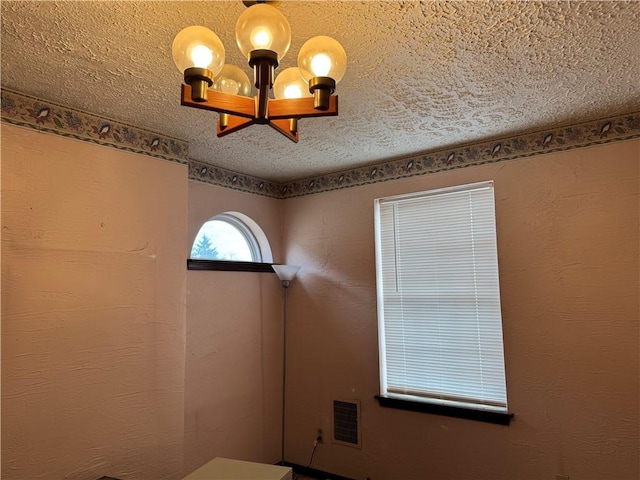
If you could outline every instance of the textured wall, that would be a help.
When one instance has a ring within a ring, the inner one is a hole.
[[[181,478],[182,467],[186,275],[184,265],[187,189],[186,166],[5,125],[2,130],[2,477],[8,479],[94,479],[106,474],[125,479],[158,479]]]
[[[568,474],[571,478],[631,480],[638,478],[639,352],[639,284],[638,280],[640,140],[619,143],[343,190],[286,200],[285,219],[287,262],[304,266],[290,291],[290,388],[287,405],[289,461],[307,465],[318,426],[330,432],[331,401],[335,398],[354,398],[362,401],[362,450],[325,443],[316,450],[313,466],[357,478],[418,480],[471,478],[492,480],[554,478],[556,474]],[[494,179],[509,408],[517,415],[510,427],[379,407],[373,396],[378,393],[378,366],[373,220],[373,198]]]
[[[220,211],[239,210],[259,222],[271,242],[274,259],[304,266],[290,290],[288,424],[287,460],[306,465],[318,426],[329,432],[331,399],[358,398],[362,401],[363,450],[323,443],[314,455],[314,467],[372,480],[440,478],[508,479],[551,478],[558,472],[589,479],[634,479],[638,477],[638,198],[639,140],[278,201],[198,183],[187,184],[184,166],[3,125],[2,142],[2,474],[7,479],[96,478],[106,473],[126,479],[177,478],[217,455],[274,463],[279,457],[281,287],[273,275],[184,271],[184,260],[200,224]],[[495,179],[509,401],[516,420],[508,427],[380,408],[371,398],[378,390],[372,204],[375,197],[489,179]],[[185,333],[185,275],[187,316]]]
[[[187,338],[185,396],[185,472],[191,471],[217,456],[270,463],[280,460],[281,378],[281,319],[281,285],[274,273],[190,271],[187,276]],[[227,211],[237,211],[249,216],[262,228],[270,243],[274,260],[281,261],[281,227],[282,201],[190,181],[189,190],[188,252],[201,225],[215,215]]]

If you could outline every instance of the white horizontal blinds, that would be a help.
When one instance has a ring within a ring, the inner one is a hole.
[[[381,302],[384,368],[383,394],[411,395],[443,403],[452,403],[506,410],[506,395],[497,260],[493,188],[491,183],[465,190],[443,191],[379,201],[379,280],[382,284],[379,294]]]

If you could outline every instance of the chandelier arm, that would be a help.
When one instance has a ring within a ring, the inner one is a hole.
[[[269,125],[277,131],[296,143],[298,143],[299,137],[297,129],[294,131],[291,130],[292,125],[290,121],[294,119],[277,119],[279,120],[270,119]]]
[[[223,113],[227,113],[231,115],[249,118],[253,119],[255,115],[255,103],[254,98],[247,97],[225,93],[210,89],[208,91],[208,97],[206,101],[200,102],[193,101],[191,98],[191,86],[182,83],[181,105],[186,106]]]
[[[222,126],[220,119],[218,119],[217,124],[217,137],[222,137],[240,130],[252,125],[256,123],[255,118],[248,118],[231,115],[228,115],[226,121],[226,126]]]
[[[327,110],[318,110],[314,108],[314,98],[310,97],[293,99],[275,99],[269,100],[269,110],[268,114],[270,119],[278,119],[301,118],[327,116],[334,116],[338,115],[338,95],[333,95],[329,97],[329,106]]]

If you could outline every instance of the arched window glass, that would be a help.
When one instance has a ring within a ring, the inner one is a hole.
[[[240,261],[253,262],[262,262],[271,260],[271,253],[266,238],[258,226],[250,218],[235,212],[228,212],[218,215],[203,224],[195,238],[190,255],[192,259]]]

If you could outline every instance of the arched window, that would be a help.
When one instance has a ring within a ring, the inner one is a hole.
[[[225,212],[214,217],[203,224],[195,238],[191,251],[190,259],[239,261],[250,262],[272,262],[271,251],[265,235],[257,224],[247,216],[237,212]]]

